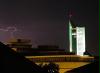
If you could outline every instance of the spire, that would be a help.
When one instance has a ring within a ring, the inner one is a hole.
[[[69,21],[71,19],[72,15],[70,12],[69,17]]]
[[[72,13],[69,9],[68,16],[69,20],[70,20],[72,16]]]
[[[72,52],[72,27],[70,21],[69,22],[69,44],[70,52]]]
[[[71,20],[72,14],[70,12],[69,17],[69,51],[72,52],[72,29]]]

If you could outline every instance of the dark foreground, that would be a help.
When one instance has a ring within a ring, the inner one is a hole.
[[[0,73],[53,73],[51,72],[56,73],[58,73],[58,69],[59,69],[57,65],[53,63],[51,63],[48,65],[43,66],[43,67],[40,65],[38,65],[30,61],[23,56],[16,52],[12,50],[12,49],[0,42]]]
[[[0,42],[0,73],[59,73],[59,66],[53,63],[51,63],[48,65],[43,66],[39,65],[36,64],[31,61],[30,61],[27,59],[22,55],[12,50],[12,49]],[[78,68],[72,70],[68,72],[65,73],[99,73],[99,61],[97,60],[96,61],[88,65]],[[97,59],[99,58],[95,58]]]
[[[67,72],[65,73],[99,73],[99,57],[95,57],[95,61],[93,63],[80,67]]]

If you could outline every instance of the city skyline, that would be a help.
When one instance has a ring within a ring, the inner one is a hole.
[[[33,47],[35,47],[38,45],[59,45],[61,49],[65,49],[69,50],[69,46],[68,31],[68,20],[69,22],[68,16],[70,10],[72,14],[72,20],[76,26],[84,26],[86,29],[86,49],[89,50],[90,53],[94,55],[98,55],[99,48],[98,43],[99,38],[98,37],[98,0],[73,0],[75,1],[71,0],[34,0],[35,1],[31,0],[12,0],[6,1],[8,0],[1,0],[0,3],[0,28],[6,29],[6,28],[10,26],[11,27],[16,27],[17,29],[17,31],[15,31],[14,36],[18,38],[28,38],[32,40]],[[4,41],[4,42],[11,38],[10,33],[11,32],[0,31],[1,36],[0,37],[0,41]]]

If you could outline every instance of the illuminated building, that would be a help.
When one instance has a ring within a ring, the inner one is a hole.
[[[76,55],[83,56],[85,52],[85,27],[77,27],[73,28],[71,24],[71,21],[69,19],[69,46],[70,52],[74,52]]]
[[[73,69],[76,68],[89,64],[94,61],[94,57],[89,56],[85,55],[84,56],[85,48],[85,27],[77,27],[73,28],[70,21],[69,22],[69,41],[70,45],[69,43],[70,48],[69,46],[70,51],[68,52],[70,52],[68,55],[67,51],[65,54],[65,50],[59,50],[57,46],[49,46],[51,45],[47,46],[47,45],[38,46],[38,48],[34,50],[33,48],[32,50],[32,44],[31,46],[30,40],[20,39],[16,39],[15,41],[11,42],[8,43],[9,47],[10,47],[18,52],[21,52],[19,53],[30,51],[28,52],[33,54],[29,55],[25,55],[25,57],[31,61],[35,62],[37,64],[42,64],[40,63],[47,64],[50,62],[53,62],[59,65],[60,69],[59,68],[59,73],[65,73],[65,72]]]

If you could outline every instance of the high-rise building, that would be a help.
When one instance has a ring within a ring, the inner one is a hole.
[[[69,19],[69,48],[70,52],[74,52],[76,55],[83,56],[85,51],[85,27],[72,27],[71,21]]]

